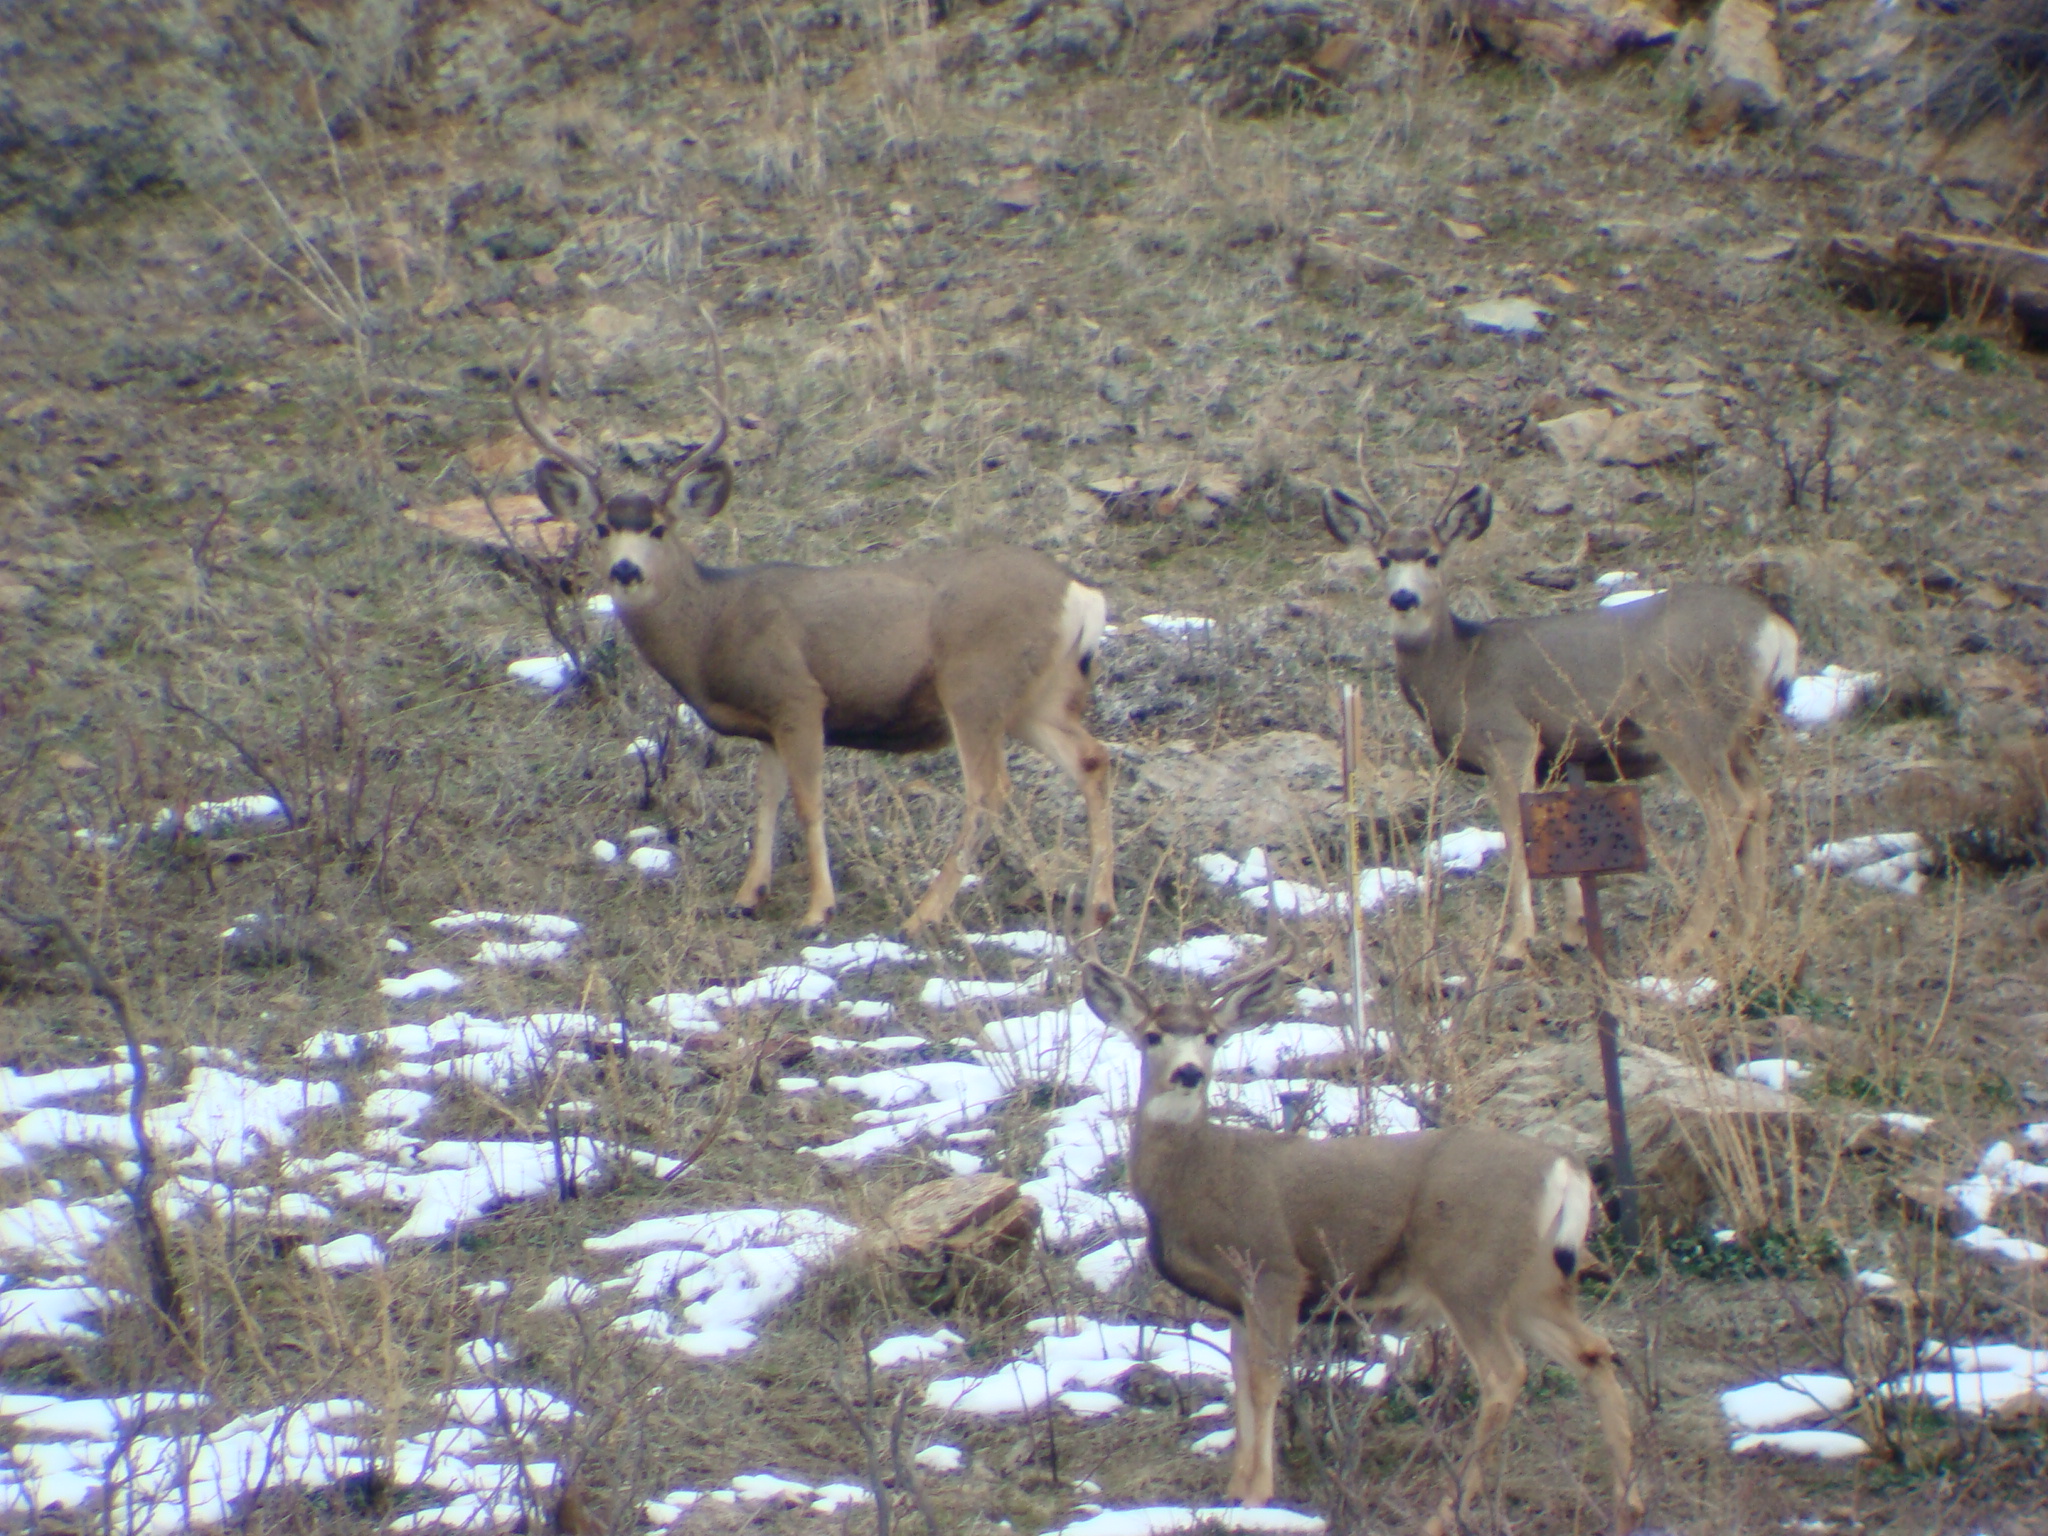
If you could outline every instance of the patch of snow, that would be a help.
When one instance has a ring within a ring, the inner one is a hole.
[[[936,1443],[915,1453],[912,1459],[916,1465],[928,1472],[942,1475],[962,1471],[965,1461],[964,1454],[956,1447],[941,1443]]]
[[[742,1009],[792,1003],[805,1004],[826,998],[838,988],[833,976],[806,966],[776,966],[767,968],[757,976],[736,987],[714,986],[698,994],[700,1000],[711,1008]]]
[[[460,977],[441,967],[411,973],[404,977],[386,978],[380,981],[378,990],[384,996],[396,1001],[408,1001],[422,996],[441,995],[459,990],[464,985]]]
[[[1188,1448],[1192,1454],[1205,1457],[1218,1457],[1232,1450],[1236,1442],[1236,1429],[1232,1427],[1210,1432],[1196,1439]]]
[[[182,818],[182,830],[197,837],[230,830],[261,830],[285,824],[289,819],[283,802],[270,795],[247,795],[216,802],[200,802],[187,809]],[[162,835],[181,825],[176,809],[167,807],[160,811],[153,824],[154,833]]]
[[[132,1069],[125,1063],[110,1063],[105,1065],[62,1068],[23,1076],[8,1068],[0,1068],[0,1113],[17,1114],[55,1100],[108,1091],[129,1085],[133,1079]]]
[[[930,1335],[901,1335],[886,1339],[869,1350],[870,1361],[880,1370],[907,1364],[919,1364],[942,1358],[965,1345],[965,1340],[951,1330],[943,1328]]]
[[[1656,1001],[1687,1009],[1696,1009],[1706,1006],[1720,991],[1720,982],[1713,978],[1703,976],[1686,983],[1673,978],[1645,975],[1637,978],[1635,985],[1638,992]]]
[[[514,682],[547,693],[559,692],[575,682],[577,675],[573,659],[566,652],[557,655],[525,658],[508,663],[505,670]]]
[[[1793,725],[1802,729],[1816,729],[1847,717],[1861,707],[1868,695],[1882,684],[1882,674],[1855,672],[1832,664],[1823,668],[1821,674],[1796,677],[1789,686],[1782,711]]]
[[[1145,959],[1148,964],[1160,969],[1181,971],[1204,977],[1219,976],[1265,946],[1264,936],[1249,934],[1217,934],[1197,937],[1147,951]]]
[[[367,1234],[352,1234],[318,1246],[301,1246],[293,1251],[299,1261],[312,1268],[333,1272],[382,1267],[387,1261],[385,1252],[374,1236]]]
[[[829,946],[810,945],[803,948],[799,957],[803,965],[814,970],[836,975],[853,968],[869,969],[884,964],[915,964],[927,958],[924,953],[900,942],[876,936],[869,937]]]
[[[1043,992],[1050,979],[1049,973],[1042,971],[1023,979],[1012,981],[967,978],[961,979],[934,977],[927,980],[920,994],[920,1000],[925,1006],[935,1008],[960,1008],[979,1003],[996,1002],[1030,996]]]
[[[504,927],[513,929],[535,939],[570,939],[582,932],[582,925],[575,920],[561,915],[540,913],[520,914],[492,911],[455,911],[433,920],[432,926],[441,933],[463,932],[478,927]]]
[[[472,959],[473,963],[510,966],[523,965],[544,965],[560,959],[567,953],[568,943],[557,940],[498,941],[483,941]]]
[[[999,933],[964,933],[961,938],[969,945],[989,945],[1007,949],[1016,954],[1028,957],[1064,957],[1069,951],[1069,945],[1062,936],[1043,930],[1019,930]]]
[[[674,852],[668,848],[650,845],[643,845],[633,849],[626,859],[627,865],[644,878],[653,879],[664,879],[675,875],[679,863]]]
[[[1614,592],[1600,599],[1598,606],[1602,608],[1611,608],[1629,605],[1661,594],[1666,589],[1634,589]]]
[[[1424,851],[1424,868],[1439,869],[1448,874],[1462,876],[1477,873],[1488,860],[1507,851],[1506,835],[1498,830],[1470,827],[1451,832],[1427,844]]]
[[[1846,1378],[1827,1374],[1793,1373],[1774,1380],[1721,1392],[1720,1401],[1723,1414],[1732,1427],[1745,1431],[1774,1430],[1839,1413],[1855,1400],[1854,1384]]]
[[[620,858],[619,846],[607,840],[599,839],[594,841],[589,850],[593,859],[600,864],[612,864]]]
[[[1762,1058],[1738,1065],[1732,1069],[1730,1075],[1736,1078],[1754,1082],[1780,1092],[1788,1092],[1792,1085],[1811,1077],[1811,1070],[1799,1061],[1787,1058]]]
[[[1870,1446],[1858,1436],[1840,1431],[1807,1429],[1775,1432],[1747,1433],[1736,1437],[1731,1443],[1730,1451],[1737,1455],[1760,1451],[1792,1456],[1828,1460],[1850,1459],[1870,1454]]]
[[[1328,1526],[1322,1517],[1276,1508],[1246,1508],[1234,1506],[1207,1508],[1151,1506],[1126,1510],[1108,1510],[1050,1532],[1047,1536],[1164,1536],[1198,1527],[1217,1528],[1230,1532],[1272,1533],[1276,1536],[1319,1536]]]
[[[1211,618],[1158,613],[1139,616],[1138,622],[1157,633],[1173,636],[1207,635],[1215,629],[1215,621]]]
[[[629,846],[639,846],[661,840],[664,836],[663,828],[654,824],[642,824],[631,829],[627,832],[625,840]]]

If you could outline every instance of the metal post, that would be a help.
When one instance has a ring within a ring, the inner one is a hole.
[[[1362,732],[1362,697],[1354,684],[1342,684],[1340,690],[1340,748],[1345,847],[1347,945],[1351,985],[1349,1010],[1356,1050],[1364,1051],[1366,1039],[1365,973],[1361,916],[1359,909],[1359,875],[1357,851],[1359,828],[1356,775]],[[1369,1132],[1375,1129],[1370,1123],[1364,1128]]]
[[[1588,947],[1596,966],[1602,991],[1595,1017],[1612,1151],[1614,1181],[1618,1205],[1618,1229],[1623,1241],[1633,1248],[1640,1240],[1637,1191],[1618,1054],[1618,1019],[1606,1005],[1605,990],[1611,980],[1599,904],[1597,875],[1585,873],[1578,876]],[[1585,788],[1584,768],[1575,762],[1567,770],[1567,782],[1574,791]]]

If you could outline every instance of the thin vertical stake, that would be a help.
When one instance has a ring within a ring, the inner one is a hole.
[[[1602,992],[1595,1018],[1611,1142],[1618,1211],[1617,1227],[1624,1243],[1633,1249],[1640,1241],[1637,1192],[1618,1055],[1618,1020],[1605,1003],[1605,990],[1609,980],[1607,951],[1600,913],[1597,877],[1589,874],[1578,876],[1588,947],[1598,972]],[[1572,789],[1585,788],[1584,767],[1575,763],[1568,767],[1567,781]]]
[[[1357,770],[1362,734],[1362,697],[1354,684],[1343,684],[1340,691],[1340,748],[1345,844],[1347,946],[1351,985],[1350,1012],[1355,1048],[1363,1052],[1366,1043],[1365,972],[1359,896]],[[1373,1129],[1368,1099],[1368,1133]]]

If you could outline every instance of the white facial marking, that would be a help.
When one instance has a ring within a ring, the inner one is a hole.
[[[1387,618],[1391,630],[1396,637],[1424,636],[1429,632],[1434,622],[1435,597],[1437,589],[1437,573],[1422,561],[1394,561],[1385,570],[1385,584],[1388,601]],[[1400,603],[1403,594],[1415,600],[1404,608]]]
[[[1144,1119],[1165,1123],[1187,1123],[1199,1118],[1205,1109],[1213,1049],[1203,1036],[1164,1034],[1159,1044],[1145,1047],[1145,1070],[1151,1093],[1143,1108]],[[1195,1087],[1187,1087],[1175,1081],[1175,1074],[1190,1065],[1201,1073]]]
[[[641,531],[615,530],[597,546],[596,559],[598,570],[618,608],[632,609],[654,601],[660,584],[655,579],[665,553],[664,543]],[[638,573],[638,580],[621,580],[623,565]]]

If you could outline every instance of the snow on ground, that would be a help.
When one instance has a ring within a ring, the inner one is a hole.
[[[1273,1533],[1277,1536],[1316,1536],[1328,1527],[1322,1517],[1276,1508],[1244,1508],[1233,1506],[1202,1508],[1152,1506],[1126,1510],[1106,1510],[1050,1532],[1047,1536],[1168,1536],[1172,1533],[1202,1527],[1237,1532]]]
[[[69,1399],[31,1394],[0,1394],[0,1419],[8,1419],[12,1450],[0,1464],[0,1519],[55,1516],[140,1536],[181,1532],[224,1524],[252,1494],[292,1487],[315,1489],[364,1473],[379,1463],[386,1416],[380,1407],[350,1398],[243,1414],[208,1432],[193,1426],[210,1401],[200,1394],[146,1393],[110,1398]],[[421,1431],[397,1441],[382,1464],[392,1473],[393,1492],[430,1501],[387,1525],[393,1532],[444,1524],[459,1528],[502,1529],[527,1516],[557,1479],[555,1463],[536,1458],[540,1427],[567,1421],[571,1406],[540,1389],[483,1387],[442,1392],[428,1401]]]
[[[1797,729],[1812,730],[1836,722],[1854,713],[1882,683],[1881,674],[1855,672],[1830,663],[1819,674],[1796,677],[1790,684],[1782,709],[1786,717]]]
[[[813,1513],[831,1515],[874,1501],[869,1489],[849,1483],[806,1484],[772,1472],[737,1474],[726,1488],[709,1491],[677,1489],[642,1504],[643,1515],[650,1530],[664,1530],[687,1514],[699,1501],[717,1504],[770,1504],[787,1509],[807,1508]]]
[[[571,1275],[552,1282],[531,1310],[585,1309],[614,1303],[638,1308],[612,1319],[611,1330],[667,1345],[692,1358],[712,1358],[745,1350],[756,1343],[759,1321],[794,1293],[808,1268],[831,1260],[855,1234],[853,1227],[817,1211],[751,1208],[642,1219],[618,1232],[585,1239],[584,1249],[598,1256],[636,1255],[616,1278],[595,1282]]]
[[[1738,1454],[1758,1450],[1828,1459],[1868,1455],[1870,1447],[1857,1435],[1838,1429],[1808,1427],[1841,1422],[1862,1396],[1848,1378],[1825,1373],[1795,1373],[1722,1392],[1720,1406],[1732,1432],[1731,1451]],[[1889,1399],[1918,1399],[1934,1410],[1965,1417],[1987,1417],[2048,1397],[2048,1352],[2009,1344],[1958,1344],[1930,1341],[1922,1347],[1921,1366],[1877,1386],[1871,1395]]]

